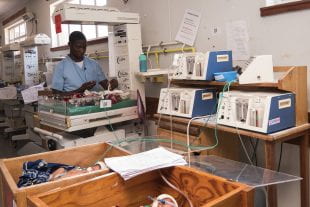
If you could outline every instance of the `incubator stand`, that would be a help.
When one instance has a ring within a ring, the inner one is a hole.
[[[9,100],[3,100],[1,101],[4,105],[5,122],[8,128],[5,128],[4,132],[8,134],[13,134],[17,132],[23,131],[26,129],[24,112],[23,109],[23,104],[18,100],[20,99],[13,99]]]
[[[59,132],[49,131],[45,129],[35,127],[34,131],[40,134],[40,137],[48,142],[48,149],[50,150],[66,148],[101,142],[109,142],[112,140],[124,139],[128,135],[128,131],[120,127],[119,128],[111,124],[122,123],[138,119],[138,114],[137,97],[136,92],[125,93],[120,91],[115,91],[111,92],[105,92],[104,99],[102,98],[102,94],[74,97],[43,96],[39,98],[38,105],[38,112],[40,124],[56,129],[60,130]],[[85,135],[81,135],[76,131],[93,128],[94,133],[90,130],[85,131],[90,133]],[[118,93],[121,98],[116,98],[116,93]],[[106,126],[110,126],[113,130],[111,130]]]
[[[301,180],[301,177],[295,176],[280,172],[270,170],[240,162],[238,162],[212,155],[201,155],[197,156],[191,156],[190,161],[188,164],[189,166],[227,179],[245,184],[251,187],[256,188],[279,184],[284,183],[292,182]],[[156,137],[159,140],[170,140],[167,138],[157,136],[155,137],[146,137],[133,141],[127,142],[121,147],[127,150],[132,153],[137,153],[150,150],[158,147],[163,145],[163,143],[159,141],[155,141]],[[170,148],[166,146],[165,148],[169,150]],[[173,152],[176,149],[172,149]],[[187,153],[184,150],[183,153]]]

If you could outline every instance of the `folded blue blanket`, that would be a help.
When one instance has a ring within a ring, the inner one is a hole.
[[[33,185],[41,183],[48,182],[49,180],[50,174],[51,174],[55,171],[60,168],[63,168],[67,170],[67,171],[71,170],[76,167],[75,166],[65,165],[66,164],[52,163],[47,163],[46,161],[39,159],[40,160],[24,162],[23,167],[23,171],[22,176],[19,177],[19,181],[17,185],[19,187],[24,187]]]

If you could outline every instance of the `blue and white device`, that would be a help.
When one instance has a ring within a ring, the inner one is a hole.
[[[295,94],[291,93],[278,93],[260,92],[230,91],[228,92],[221,93],[218,108],[217,123],[220,124],[234,127],[268,134],[286,129],[295,126]]]
[[[232,60],[232,51],[211,51],[206,53],[190,53],[176,54],[174,58],[173,65],[175,69],[172,79],[179,79],[200,80],[206,80],[210,81],[214,79],[214,73],[233,71]]]
[[[216,89],[212,88],[204,89],[182,88],[165,88],[161,89],[157,113],[172,115],[189,118],[207,115],[216,113],[216,106],[217,102],[216,97]]]

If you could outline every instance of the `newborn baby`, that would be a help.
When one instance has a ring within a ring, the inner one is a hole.
[[[171,196],[167,194],[162,194],[158,196],[154,202],[153,201],[152,207],[178,207],[178,205],[175,199]]]
[[[54,181],[60,179],[74,176],[78,175],[95,171],[103,169],[107,169],[106,165],[102,161],[98,161],[94,166],[86,168],[75,167],[74,169],[70,170],[69,171],[64,168],[60,168],[53,172],[50,176],[49,181]]]
[[[163,194],[159,195],[157,198],[153,198],[150,196],[147,197],[151,199],[152,201],[153,199],[153,202],[151,206],[149,205],[139,206],[142,207],[178,207],[178,205],[175,199],[171,196],[167,194]]]

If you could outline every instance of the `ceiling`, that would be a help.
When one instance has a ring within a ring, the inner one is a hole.
[[[24,7],[20,6],[23,5],[29,0],[0,0],[0,19],[3,20],[3,19],[6,15],[4,14],[8,14],[10,11],[13,14],[19,10],[20,9]],[[14,9],[17,7],[18,9]]]

